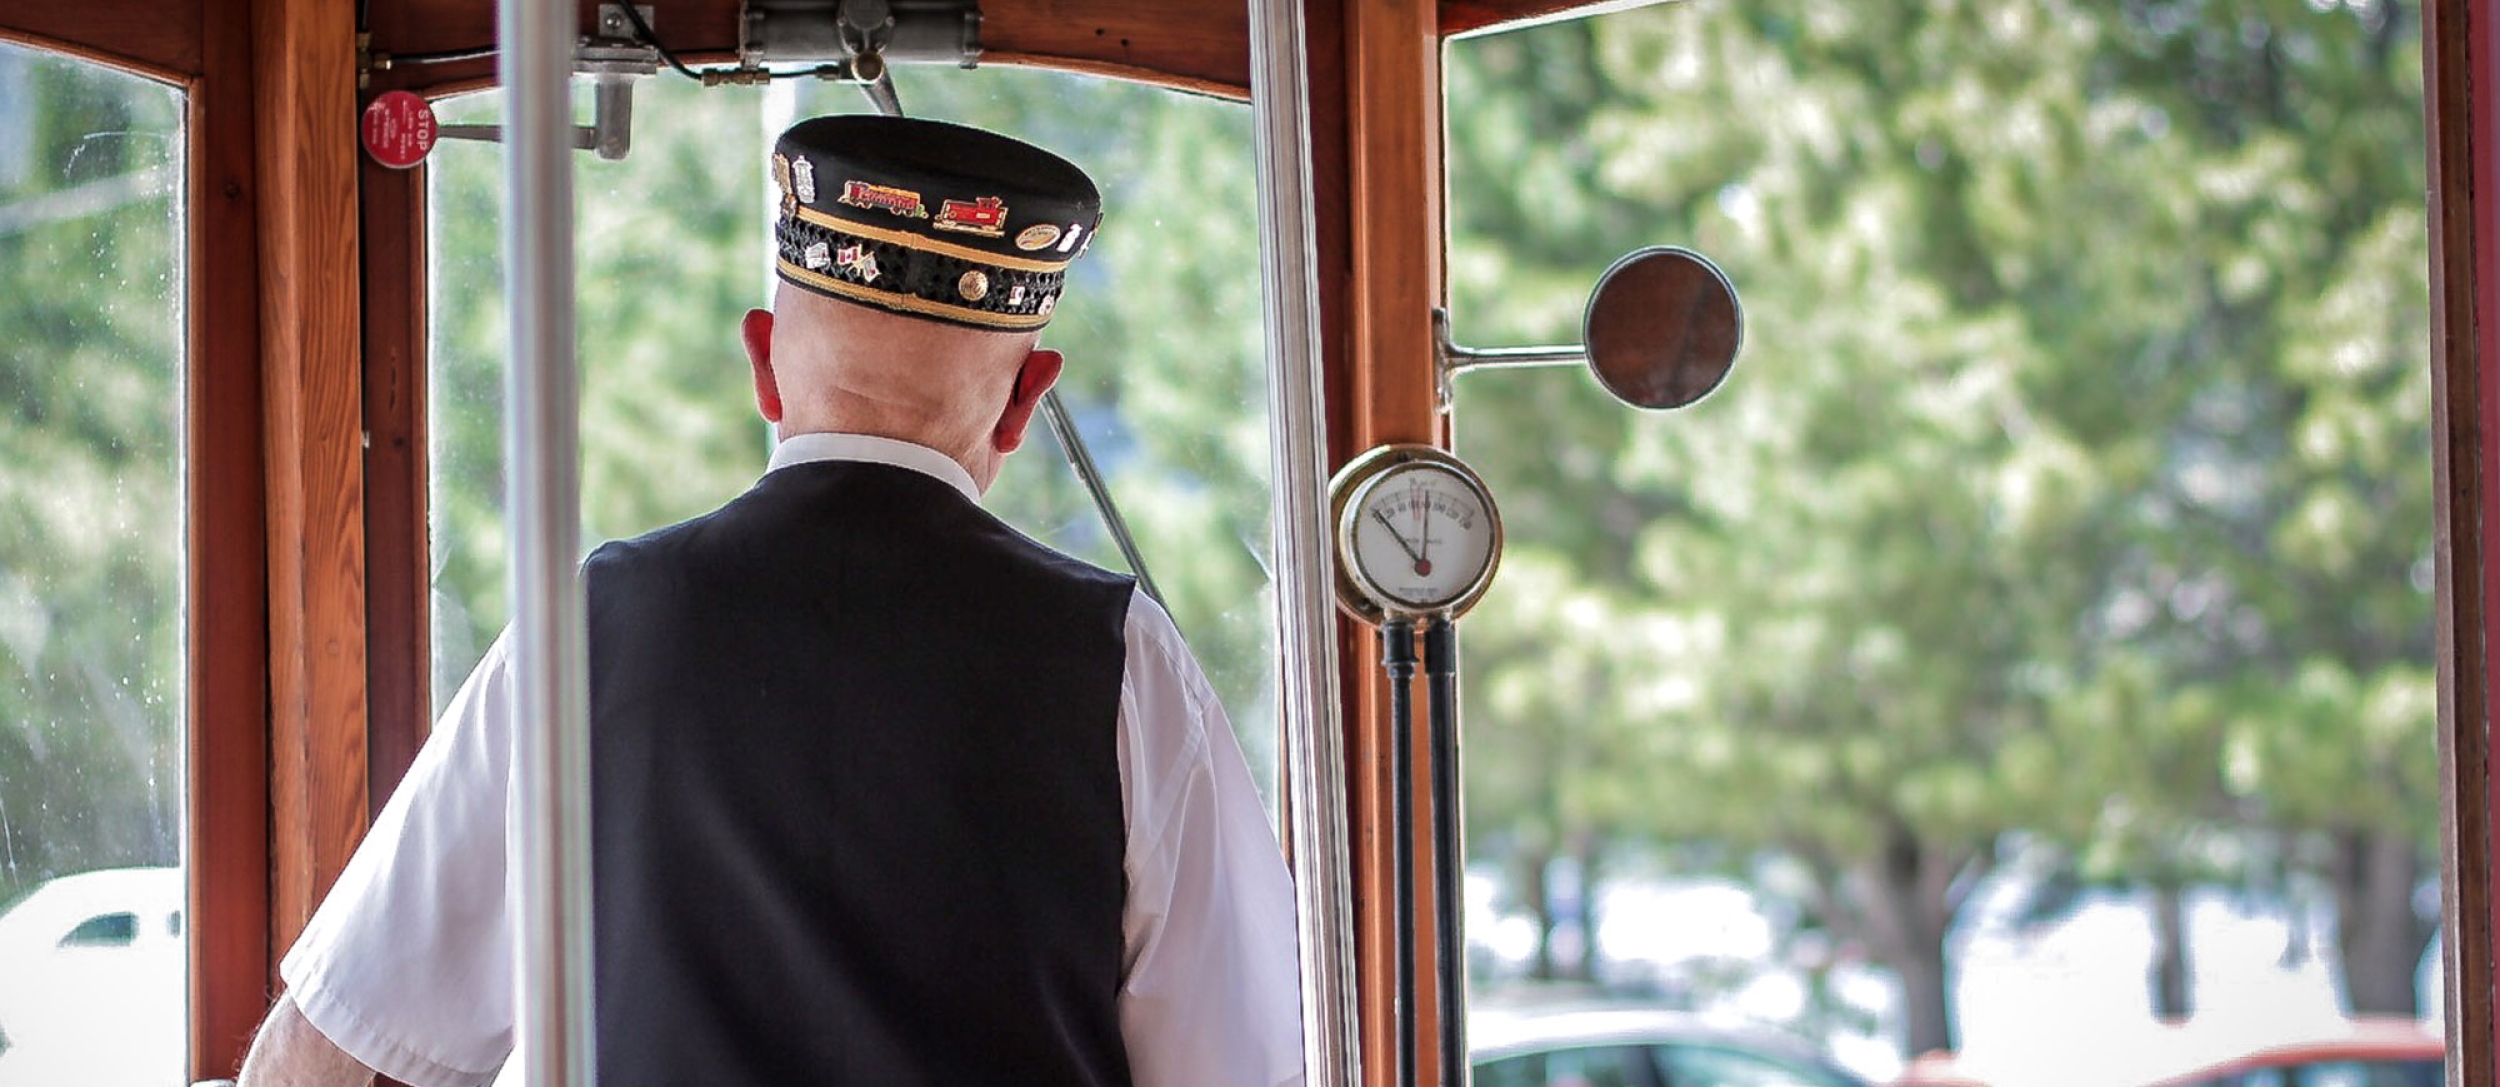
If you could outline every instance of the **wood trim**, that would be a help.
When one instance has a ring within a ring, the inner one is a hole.
[[[2489,762],[2491,743],[2490,682],[2499,645],[2491,626],[2500,609],[2500,579],[2492,579],[2483,559],[2500,507],[2500,381],[2491,380],[2485,360],[2500,360],[2500,327],[2479,318],[2500,302],[2500,202],[2476,186],[2477,148],[2485,159],[2500,146],[2491,94],[2472,95],[2474,86],[2490,87],[2500,60],[2492,0],[2431,0],[2422,7],[2430,189],[2436,515],[2442,788],[2444,954],[2450,1083],[2495,1083],[2494,928],[2491,876],[2495,808]]]
[[[1100,74],[1237,99],[1248,94],[1248,18],[1239,0],[1069,0],[1011,3],[994,0],[984,5],[981,63],[1028,65]],[[394,54],[460,51],[482,47],[493,41],[494,9],[491,0],[407,0],[373,7],[371,27],[374,50]],[[732,64],[739,36],[739,0],[674,0],[659,6],[654,31],[687,65]],[[408,89],[433,94],[446,87],[472,88],[493,81],[493,61],[478,60],[386,70],[374,74],[372,89]],[[590,26],[596,0],[578,0],[583,25]]]
[[[364,519],[368,708],[367,809],[375,815],[397,786],[431,728],[430,572],[428,507],[426,181],[424,167],[395,171],[360,155],[363,328]]]
[[[262,361],[267,497],[271,783],[274,859],[269,920],[273,948],[290,946],[367,826],[366,694],[359,309],[357,259],[354,5],[316,0],[254,0],[252,21],[254,54],[262,58],[255,95],[258,156]]]
[[[232,1076],[268,1001],[272,973],[268,926],[269,848],[263,492],[256,198],[248,0],[205,0],[195,8],[209,34],[200,44],[206,75],[188,85],[189,358],[186,403],[188,761],[190,1080]]]
[[[63,3],[56,0],[0,0],[0,39],[101,64],[167,82],[186,83],[203,74],[203,3],[171,7],[141,2],[97,2]]]
[[[1342,278],[1329,293],[1346,300],[1341,319],[1346,351],[1330,359],[1329,405],[1335,466],[1388,441],[1447,443],[1448,432],[1435,402],[1431,309],[1441,304],[1443,228],[1441,45],[1437,8],[1427,0],[1352,0],[1343,5],[1343,123],[1344,199],[1322,190],[1319,205],[1339,208],[1346,245]],[[1366,625],[1341,621],[1339,657],[1348,735],[1349,819],[1354,856],[1354,918],[1364,1081],[1396,1083],[1394,869],[1387,830],[1392,816],[1386,681],[1380,672],[1377,634]],[[1412,1058],[1418,1082],[1439,1082],[1436,1017],[1444,995],[1435,992],[1430,826],[1428,714],[1414,713],[1415,834],[1408,853],[1417,891],[1417,1046]],[[1413,687],[1413,706],[1425,706],[1421,682]]]
[[[1445,0],[1439,5],[1441,32],[1446,38],[1469,34],[1505,32],[1553,22],[1582,18],[1656,4],[1659,0],[1522,0]]]

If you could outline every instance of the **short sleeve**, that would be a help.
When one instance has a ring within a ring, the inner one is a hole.
[[[1132,603],[1120,727],[1127,817],[1129,896],[1125,915],[1126,965],[1119,1014],[1134,1081],[1139,1087],[1272,1087],[1303,1082],[1296,906],[1280,848],[1224,711],[1163,610],[1141,594]]]
[[[280,965],[290,998],[310,1023],[341,1049],[382,1074],[418,1087],[477,1087],[491,1080],[512,1048],[511,928],[505,871],[511,692],[509,646],[499,638],[463,686],[323,903]]]

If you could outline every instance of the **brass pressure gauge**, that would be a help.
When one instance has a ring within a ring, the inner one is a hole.
[[[1388,619],[1458,618],[1484,594],[1499,562],[1503,529],[1492,497],[1481,478],[1456,457],[1430,444],[1397,444],[1375,448],[1343,467],[1330,484],[1338,564],[1338,596],[1341,607],[1372,624]]]

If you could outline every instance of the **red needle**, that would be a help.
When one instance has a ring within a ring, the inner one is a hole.
[[[1419,504],[1419,536],[1421,540],[1421,553],[1418,557],[1416,572],[1420,576],[1429,576],[1432,567],[1429,559],[1430,541],[1429,526],[1430,500],[1428,494],[1418,494],[1422,500]]]

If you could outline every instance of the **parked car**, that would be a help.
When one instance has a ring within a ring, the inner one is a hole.
[[[2392,1015],[2327,1019],[2228,1019],[2148,1026],[2143,1030],[2090,1036],[2090,1054],[1997,1050],[1992,1061],[1939,1051],[1920,1056],[1886,1087],[2442,1087],[2445,1081],[2445,1050],[2441,1037],[2417,1021]]]
[[[2441,1038],[2413,1019],[2388,1016],[2361,1016],[2290,1039],[2210,1043],[2192,1036],[2193,1028],[2182,1028],[2182,1043],[2174,1055],[2177,1065],[2140,1082],[2142,1087],[2441,1087],[2445,1080],[2445,1046]]]
[[[61,876],[42,884],[0,914],[0,1040],[0,1087],[49,1087],[66,1083],[88,1087],[176,1087],[185,1081],[187,976],[184,918],[185,886],[180,868],[109,869]]]
[[[1693,1015],[1648,1007],[1586,1004],[1531,1008],[1477,1008],[1467,1019],[1474,1087],[1867,1087],[1866,1083],[1803,1041],[1768,1030],[1733,1026]]]

